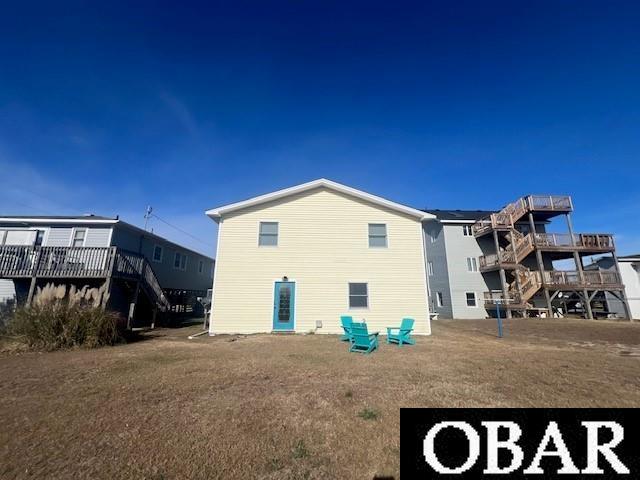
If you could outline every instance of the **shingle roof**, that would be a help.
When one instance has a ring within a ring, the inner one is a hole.
[[[0,218],[5,219],[25,219],[50,220],[114,220],[114,221],[119,219],[116,217],[108,217],[90,214],[86,215],[55,215],[51,216],[31,215],[0,215]]]
[[[497,213],[495,211],[473,210],[444,210],[436,209],[434,210],[424,210],[424,211],[433,215],[439,220],[454,221],[475,221],[484,218],[493,213]]]

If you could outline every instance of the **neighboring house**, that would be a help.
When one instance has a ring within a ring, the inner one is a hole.
[[[427,270],[429,278],[430,297],[430,310],[438,314],[440,318],[472,319],[485,318],[491,315],[495,307],[487,309],[485,303],[485,292],[501,291],[501,282],[499,270],[482,268],[481,259],[495,250],[494,239],[486,236],[476,237],[472,229],[475,223],[497,212],[477,210],[425,210],[436,217],[437,221],[424,223],[428,263]],[[529,233],[530,228],[528,223],[516,222],[516,227],[520,232]],[[536,222],[536,232],[545,233],[545,222]],[[531,268],[535,259],[529,258],[524,262]],[[552,268],[551,262],[547,258],[546,262],[547,268]]]
[[[607,295],[619,298],[622,305],[626,305],[624,289],[615,260],[615,245],[612,235],[596,233],[574,234],[571,221],[572,201],[569,196],[546,196],[532,195],[524,197],[496,212],[429,210],[439,221],[425,224],[430,292],[430,307],[444,318],[475,318],[487,315],[496,316],[498,302],[508,316],[544,316],[580,313],[589,319],[603,313],[594,308],[599,295]],[[603,274],[586,271],[582,258],[605,253],[609,255],[614,267],[613,271]],[[565,216],[567,233],[546,233],[553,218]],[[555,270],[554,261],[573,261],[575,267],[570,270]],[[567,312],[569,303],[573,311]]]
[[[228,333],[295,332],[341,333],[340,316],[349,314],[356,321],[366,320],[370,331],[386,334],[386,327],[399,325],[403,317],[415,318],[415,334],[430,334],[430,328],[422,222],[433,219],[433,215],[324,179],[304,184],[210,210],[205,213],[219,224],[210,334]]]
[[[622,280],[626,290],[627,299],[632,319],[640,319],[640,255],[633,255],[628,256],[618,257],[618,263]],[[625,309],[622,300],[606,291],[603,299],[605,301],[606,310],[616,317],[625,317]],[[591,270],[610,272],[616,272],[616,263],[614,257],[605,257],[597,260],[592,264],[584,269]]]
[[[130,320],[149,319],[157,309],[175,313],[191,313],[197,296],[204,297],[211,284],[213,271],[213,259],[176,244],[156,235],[115,218],[87,215],[83,216],[0,216],[0,303],[15,298],[20,303],[29,303],[36,287],[49,283],[96,287],[104,285],[110,290],[110,307],[129,314]]]

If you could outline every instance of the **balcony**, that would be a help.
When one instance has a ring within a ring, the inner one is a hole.
[[[46,247],[24,246],[0,246],[0,278],[27,278],[31,277],[52,278],[107,278],[111,267],[111,262],[116,253],[115,247]]]
[[[582,277],[579,271],[545,271],[543,279],[545,286],[558,289],[586,288],[590,290],[599,289],[622,290],[624,286],[620,277],[616,272],[602,271],[582,271]]]
[[[538,249],[549,251],[572,251],[597,252],[611,252],[615,250],[615,245],[613,235],[607,234],[577,234],[572,236],[569,234],[535,234],[535,244]]]
[[[525,198],[530,212],[550,212],[565,213],[573,211],[572,197],[564,195],[531,195]]]

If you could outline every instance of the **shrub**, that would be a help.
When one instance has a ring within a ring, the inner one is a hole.
[[[7,326],[9,334],[26,343],[31,347],[51,350],[81,346],[92,348],[114,344],[122,340],[119,329],[120,319],[119,314],[101,309],[101,304],[106,297],[102,289],[89,289],[85,287],[79,291],[72,286],[68,292],[65,286],[57,287],[51,284],[42,289],[38,289],[31,306],[18,308]]]

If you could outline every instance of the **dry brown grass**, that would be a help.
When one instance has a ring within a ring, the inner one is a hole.
[[[337,337],[321,335],[297,336],[202,337],[190,341],[185,337],[199,328],[153,331],[145,341],[92,351],[82,350],[47,353],[0,353],[0,478],[146,478],[150,479],[219,478],[373,478],[377,476],[399,476],[399,407],[546,406],[569,407],[640,406],[640,325],[609,322],[519,320],[506,323],[506,339],[495,339],[495,321],[437,322],[432,337],[419,338],[417,346],[400,348],[384,345],[372,356],[351,355]]]

